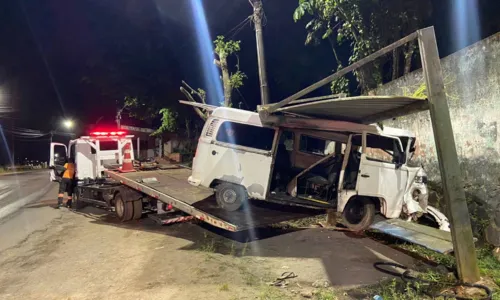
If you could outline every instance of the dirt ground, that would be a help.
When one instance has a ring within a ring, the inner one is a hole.
[[[0,252],[0,299],[300,299],[314,292],[327,292],[341,299],[351,299],[345,291],[361,285],[373,284],[387,276],[375,270],[372,265],[375,261],[390,260],[407,265],[415,263],[412,258],[368,238],[361,238],[319,228],[298,230],[267,228],[235,235],[217,230],[207,225],[186,223],[160,227],[147,218],[129,223],[120,223],[111,215],[102,210],[88,207],[80,212],[62,210],[56,212],[45,203],[31,205],[30,213],[39,215],[54,214],[52,221],[45,226],[34,231],[19,243]],[[284,272],[294,272],[298,277],[287,280],[287,287],[276,287],[268,285]]]

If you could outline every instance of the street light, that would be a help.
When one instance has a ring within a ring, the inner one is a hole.
[[[74,127],[74,121],[70,119],[63,119],[56,128],[50,131],[50,143],[52,143],[54,134],[57,134],[58,129],[61,128],[61,124],[63,128],[69,131],[70,130]],[[61,134],[63,133],[58,133]]]
[[[74,124],[74,122],[72,120],[68,119],[63,121],[63,125],[68,129],[69,129],[73,128]]]

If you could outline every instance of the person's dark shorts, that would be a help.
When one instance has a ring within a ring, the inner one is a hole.
[[[59,193],[61,194],[66,192],[68,196],[70,196],[72,195],[74,186],[73,185],[73,180],[66,178],[62,178],[60,184],[59,189]]]

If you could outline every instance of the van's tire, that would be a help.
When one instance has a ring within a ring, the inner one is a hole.
[[[123,222],[128,221],[130,221],[133,217],[133,202],[129,201],[124,201],[120,193],[117,193],[114,198],[114,200],[115,212],[119,220]]]
[[[142,216],[143,206],[142,199],[137,199],[139,200],[133,201],[133,219],[136,220],[140,219]]]
[[[78,210],[82,209],[87,206],[87,203],[86,203],[81,200],[80,201],[81,196],[81,192],[79,188],[77,187],[75,188],[74,188],[71,205],[73,210]]]
[[[344,208],[342,215],[342,223],[350,230],[355,232],[359,232],[365,230],[373,223],[375,214],[375,204],[371,199],[363,197],[354,197],[349,200]]]
[[[235,211],[239,209],[247,203],[248,199],[248,195],[244,187],[235,184],[229,183],[220,183],[216,188],[216,201],[220,207],[227,211]]]

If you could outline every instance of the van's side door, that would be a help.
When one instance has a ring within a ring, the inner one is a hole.
[[[211,173],[210,176],[203,176],[207,181],[201,184],[205,186],[213,179],[240,184],[246,188],[250,197],[258,199],[265,199],[269,186],[272,163],[272,149],[277,130],[270,128],[251,125],[224,120],[220,120],[220,123],[210,145],[208,162],[206,172]]]
[[[408,170],[405,161],[405,152],[402,148],[401,141],[396,138],[384,136],[367,134],[365,133],[362,137],[363,150],[361,156],[359,171],[357,180],[356,189],[359,195],[371,196],[383,199],[382,202],[381,212],[388,218],[394,218],[398,217],[401,211],[408,178]]]

